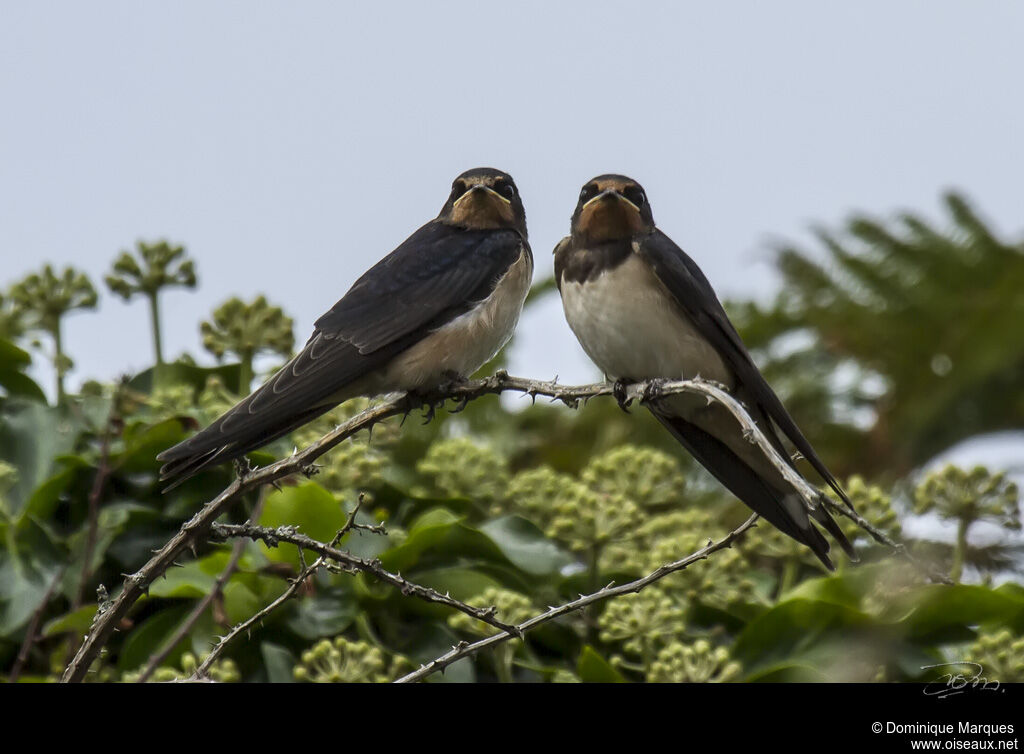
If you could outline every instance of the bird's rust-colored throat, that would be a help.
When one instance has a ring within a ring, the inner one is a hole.
[[[589,242],[597,243],[625,239],[646,231],[646,224],[638,208],[622,195],[613,190],[608,190],[588,201],[581,209],[575,231]]]
[[[449,221],[453,224],[481,230],[507,228],[515,225],[515,214],[511,201],[484,184],[476,184],[456,200],[451,211]]]

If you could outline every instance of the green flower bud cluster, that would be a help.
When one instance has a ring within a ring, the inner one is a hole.
[[[164,287],[176,286],[195,288],[197,281],[194,261],[185,258],[185,249],[181,246],[173,246],[164,241],[150,244],[140,241],[136,245],[136,255],[124,250],[114,261],[111,273],[105,277],[105,281],[112,292],[126,300],[137,294],[154,295]]]
[[[12,316],[17,312],[17,328],[26,331],[39,331],[47,333],[53,340],[54,351],[52,356],[57,378],[57,397],[60,404],[65,403],[64,376],[74,365],[63,349],[62,330],[61,324],[64,317],[72,311],[80,309],[95,309],[99,297],[87,274],[67,266],[59,276],[48,263],[40,273],[32,273],[10,288],[9,295],[12,302],[9,306],[9,312]],[[37,340],[33,345],[38,346]]]
[[[555,515],[558,501],[566,489],[578,484],[572,476],[557,472],[546,466],[540,466],[516,473],[508,484],[506,497],[510,508],[520,512],[543,529],[549,527]]]
[[[493,514],[501,511],[509,483],[509,475],[505,460],[494,450],[467,437],[444,439],[434,442],[417,465],[417,470],[422,474],[431,478],[433,486],[443,495],[464,498],[486,504]]]
[[[366,491],[379,487],[383,482],[387,458],[364,442],[344,442],[319,459],[320,469],[316,479],[317,483],[339,496],[352,497],[359,491]]]
[[[326,683],[384,683],[404,674],[413,667],[405,657],[395,656],[390,662],[382,650],[362,640],[353,641],[340,636],[333,639],[323,639],[302,653],[300,662],[293,670],[294,679],[299,682]]]
[[[1007,628],[990,635],[984,634],[967,650],[967,660],[980,664],[984,669],[982,673],[988,680],[995,680],[1001,683],[1015,683],[1024,682],[1024,637],[1017,636]]]
[[[480,594],[466,601],[469,605],[479,608],[495,607],[497,619],[507,624],[517,625],[537,615],[538,611],[529,598],[515,591],[498,587],[489,587]],[[464,613],[459,612],[448,617],[448,623],[453,629],[481,636],[487,636],[497,633],[497,629]]]
[[[204,655],[198,659],[192,653],[186,653],[182,656],[180,669],[171,667],[158,667],[149,678],[150,682],[168,682],[185,679],[191,677],[208,655]],[[232,683],[241,681],[241,675],[235,663],[230,659],[225,658],[215,661],[206,674],[214,681],[220,683]],[[122,674],[121,681],[125,683],[136,683],[142,674],[142,669]]]
[[[637,505],[623,495],[598,493],[579,483],[574,483],[565,489],[556,501],[555,513],[546,531],[549,537],[562,541],[572,550],[578,552],[589,552],[615,543],[635,545],[637,529],[644,519]]]
[[[651,516],[660,507],[680,505],[686,480],[676,459],[657,450],[628,445],[614,449],[593,459],[577,478],[542,467],[522,471],[513,476],[507,488],[506,507],[521,512],[544,529],[548,535],[563,542],[577,553],[600,549],[599,569],[635,572],[642,571],[647,565],[645,550],[661,540],[691,527],[702,528],[708,517],[685,510]]]
[[[737,548],[719,550],[715,555],[674,574],[664,580],[665,587],[691,601],[698,601],[705,605],[725,609],[738,604],[747,604],[765,601],[763,596],[759,594],[756,583],[751,577],[751,565],[744,552]],[[652,546],[646,553],[648,559],[645,571],[649,572],[664,564],[678,560],[706,546],[709,540],[721,538],[726,532],[719,527],[709,527],[694,529],[673,539],[665,539]]]
[[[729,651],[724,647],[715,647],[705,639],[700,639],[690,644],[675,641],[660,651],[648,670],[647,677],[648,682],[665,683],[722,683],[737,680],[743,670],[739,663],[731,660]]]
[[[624,495],[638,506],[647,509],[681,505],[685,499],[683,492],[686,486],[686,479],[677,460],[673,457],[659,450],[629,445],[624,445],[596,457],[581,472],[580,481],[595,492]]]
[[[972,522],[984,519],[998,523],[1009,530],[1019,530],[1021,526],[1018,486],[1007,479],[1004,473],[993,473],[983,466],[977,466],[969,471],[953,465],[948,465],[928,475],[916,488],[914,499],[914,512],[918,514],[934,511],[942,518]]]
[[[248,303],[236,297],[227,300],[213,312],[210,320],[201,322],[200,329],[204,348],[220,360],[227,354],[235,355],[241,363],[240,388],[242,394],[248,394],[253,375],[253,360],[263,354],[273,354],[288,359],[294,346],[293,321],[280,307],[270,305],[264,296],[260,295]]]
[[[652,586],[637,593],[628,595],[609,601],[598,620],[601,640],[607,643],[620,643],[626,653],[649,660],[653,657],[655,651],[684,634],[686,629],[685,608],[676,597],[659,586]]]
[[[389,461],[387,454],[381,449],[394,443],[398,435],[397,427],[385,422],[374,427],[372,436],[364,433],[349,438],[318,460],[320,471],[316,479],[319,484],[337,495],[350,496],[357,491],[368,491],[383,484],[385,470]],[[317,419],[292,433],[291,438],[296,447],[303,448],[313,443],[369,406],[371,401],[364,399],[354,399],[338,406]]]
[[[115,260],[110,274],[105,277],[105,282],[112,292],[127,301],[137,295],[142,295],[149,303],[156,361],[159,366],[164,363],[162,348],[162,333],[158,301],[159,294],[163,289],[173,287],[196,288],[197,280],[194,261],[185,258],[185,247],[171,245],[165,241],[150,243],[140,241],[136,243],[135,255],[127,251],[122,252]]]
[[[705,508],[686,508],[666,513],[645,516],[634,531],[634,538],[626,542],[610,544],[602,554],[601,565],[604,570],[624,571],[639,574],[647,573],[666,562],[682,557],[693,550],[683,552],[682,538],[688,543],[696,536],[718,530],[718,526],[710,513]],[[651,566],[651,551],[657,548],[674,554],[669,559]]]
[[[13,306],[28,315],[28,329],[40,329],[52,334],[57,332],[61,318],[71,311],[77,309],[94,309],[98,303],[98,294],[86,273],[67,266],[59,276],[51,265],[46,264],[40,273],[32,273],[11,287],[9,294]]]

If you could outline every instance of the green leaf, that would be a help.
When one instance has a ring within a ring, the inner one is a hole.
[[[218,553],[196,561],[192,561],[181,566],[168,569],[163,578],[157,580],[150,586],[149,593],[152,597],[197,599],[206,596],[213,588],[217,579],[217,575],[226,563],[226,554]]]
[[[793,598],[776,605],[750,622],[738,636],[732,650],[733,657],[750,669],[788,660],[835,632],[868,624],[871,620],[866,614],[843,605],[817,600]]]
[[[626,683],[626,679],[595,650],[589,645],[585,645],[581,651],[577,665],[577,673],[583,683]]]
[[[55,458],[71,450],[82,428],[78,421],[68,415],[64,410],[21,398],[13,398],[0,404],[0,458],[14,466],[18,472],[18,481],[6,494],[8,509],[12,516],[18,516],[36,488],[52,475]]]
[[[267,674],[267,680],[271,683],[294,683],[293,669],[296,664],[296,659],[289,650],[281,646],[268,642],[261,642],[260,649],[264,668]]]
[[[442,594],[448,593],[457,600],[466,601],[480,594],[490,587],[502,587],[501,583],[477,570],[463,567],[451,567],[417,572],[415,579],[417,583],[429,587]],[[439,605],[439,614],[448,615],[452,614],[452,609]]]
[[[162,464],[155,459],[157,454],[185,439],[186,433],[177,419],[169,419],[152,425],[137,422],[129,425],[124,432],[125,451],[111,457],[111,465],[122,473],[157,472]]]
[[[33,491],[23,509],[22,516],[32,516],[40,520],[47,520],[52,516],[63,494],[77,482],[80,489],[85,487],[85,478],[91,478],[95,473],[95,469],[83,459],[77,456],[62,456],[54,461],[60,464],[60,468]]]
[[[46,396],[40,387],[25,373],[25,369],[31,365],[31,358],[29,354],[8,340],[0,338],[0,386],[8,396],[20,396],[35,401],[46,403]]]
[[[3,546],[0,550],[0,636],[11,636],[19,631],[29,620],[42,601],[53,581],[62,570],[62,554],[54,545],[46,531],[31,519],[26,519],[16,528],[12,526],[0,527],[3,534]]]
[[[305,482],[297,486],[284,488],[267,495],[259,525],[274,528],[285,525],[297,526],[300,532],[319,541],[330,542],[347,520],[347,516],[340,502],[329,492],[314,482]],[[271,560],[299,564],[297,549],[290,545],[282,545],[276,548],[266,548],[265,552]]]
[[[359,613],[359,606],[350,589],[335,587],[318,592],[316,595],[296,601],[294,609],[285,623],[293,632],[304,639],[311,640],[338,635],[348,628]]]
[[[860,584],[854,579],[843,574],[838,575],[807,579],[785,594],[785,599],[803,599],[820,601],[847,607],[859,611],[861,604],[861,593]]]
[[[98,608],[97,604],[89,604],[81,607],[74,611],[54,619],[46,623],[41,633],[44,638],[48,638],[52,636],[67,632],[73,632],[77,634],[83,634],[89,630]]]
[[[900,624],[905,636],[910,640],[923,643],[966,640],[974,637],[971,627],[977,624],[1009,622],[1019,615],[1024,605],[1016,596],[1007,591],[1002,592],[981,586],[959,584],[955,585],[934,584],[923,587],[914,593],[914,609]]]
[[[435,508],[423,514],[411,526],[406,540],[400,545],[381,554],[380,559],[386,569],[400,571],[407,570],[415,564],[423,552],[438,545],[445,540],[461,518],[444,508]]]
[[[489,537],[513,565],[532,575],[542,576],[558,574],[564,567],[575,560],[547,538],[533,523],[519,516],[511,515],[491,521],[478,528]]]
[[[255,593],[246,585],[237,579],[231,579],[225,586],[223,590],[224,604],[225,611],[230,622],[236,624],[251,617],[262,607],[262,603]]]
[[[163,647],[164,643],[169,639],[191,612],[193,605],[185,604],[168,608],[150,617],[129,633],[118,659],[118,669],[123,672],[138,669],[156,652]],[[188,650],[188,643],[183,641],[173,650],[163,662],[163,666],[178,666],[182,655]]]

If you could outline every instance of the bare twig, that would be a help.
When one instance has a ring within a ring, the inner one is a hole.
[[[114,393],[102,435],[99,462],[88,498],[88,523],[86,540],[84,550],[83,565],[78,586],[71,607],[72,612],[81,607],[88,583],[93,574],[91,562],[98,534],[99,505],[107,479],[112,471],[109,461],[111,443],[116,433],[120,432],[122,421],[120,415],[120,405],[127,383],[127,378],[122,377],[119,381]]]
[[[37,638],[37,634],[42,615],[45,611],[57,587],[64,575],[63,569],[55,575],[43,597],[39,605],[33,613],[23,641],[14,664],[8,678],[8,683],[15,683],[19,677],[26,661]]]
[[[700,560],[705,559],[715,552],[729,547],[756,523],[758,517],[755,513],[741,525],[717,542],[713,542],[680,560],[662,566],[646,576],[619,586],[609,585],[589,595],[582,595],[576,600],[549,609],[545,612],[519,624],[516,628],[523,634],[551,621],[600,601],[630,593],[635,593],[670,574],[684,569]],[[450,651],[397,680],[396,683],[408,683],[421,680],[463,658],[512,638],[509,633],[499,633],[472,643],[463,641],[453,647]]]
[[[518,391],[533,398],[544,396],[575,409],[585,399],[615,394],[616,387],[609,383],[567,387],[554,381],[540,381],[514,377],[500,371],[490,377],[446,386],[444,391],[431,395],[399,395],[365,410],[297,453],[262,469],[243,473],[187,522],[172,539],[135,573],[127,576],[118,596],[96,615],[91,629],[62,677],[63,682],[81,681],[118,623],[153,581],[164,573],[181,554],[203,538],[213,523],[245,492],[295,473],[309,473],[315,460],[347,438],[388,418],[426,406],[428,418],[437,406],[449,399],[456,401],[459,407],[482,396]],[[738,420],[749,440],[758,445],[801,494],[809,508],[815,508],[823,497],[786,462],[735,398],[717,384],[698,379],[637,383],[626,387],[626,398],[640,402],[655,401],[664,396],[683,393],[700,394],[710,401],[718,401]]]

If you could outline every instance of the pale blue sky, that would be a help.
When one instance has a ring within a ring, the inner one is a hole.
[[[810,223],[836,224],[855,209],[880,214],[911,208],[938,219],[940,191],[961,188],[1002,233],[1019,238],[1024,227],[1021,73],[1024,69],[1024,3],[917,2],[767,3],[519,2],[515,3],[113,2],[2,3],[0,28],[0,286],[48,262],[82,266],[99,282],[115,254],[140,238],[184,242],[198,263],[201,286],[197,292],[172,292],[163,299],[166,354],[200,353],[198,324],[224,297],[265,293],[295,317],[298,341],[362,272],[438,211],[457,172],[488,164],[512,172],[524,196],[539,275],[551,271],[551,248],[565,232],[581,183],[600,172],[625,172],[644,183],[660,226],[693,255],[722,295],[768,295],[777,283],[766,260],[772,238],[806,239]],[[71,382],[146,367],[152,356],[144,303],[123,304],[104,291],[101,311],[69,318],[65,340],[78,365]],[[595,376],[564,322],[556,300],[525,317],[512,366],[519,373],[577,381]]]

